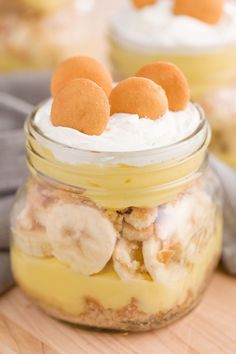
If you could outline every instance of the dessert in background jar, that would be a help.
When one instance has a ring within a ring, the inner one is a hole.
[[[235,168],[236,164],[235,124],[236,118],[236,104],[234,99],[236,87],[236,2],[232,0],[176,0],[138,1],[132,0],[133,5],[129,10],[119,13],[114,17],[110,27],[109,36],[111,61],[117,77],[122,78],[133,74],[142,66],[155,60],[170,61],[179,66],[185,74],[190,84],[192,97],[202,105],[213,129],[213,137],[211,148],[216,155]]]
[[[213,133],[212,135],[211,150],[217,157],[235,170],[236,168],[236,99],[236,78],[235,82],[227,86],[215,90],[204,96],[201,100],[201,104],[204,108],[207,113],[209,121],[211,125]]]
[[[182,72],[175,65],[165,62],[156,62],[148,67],[149,78],[143,77],[146,68],[141,68],[137,76],[128,78],[115,85],[108,71],[95,59],[88,57],[74,57],[63,62],[54,73],[51,86],[52,98],[38,106],[27,120],[25,127],[28,165],[30,173],[23,187],[19,190],[12,213],[12,240],[11,255],[13,272],[18,285],[29,298],[49,315],[73,323],[92,327],[130,331],[143,331],[161,327],[182,317],[197,305],[219,259],[221,251],[222,221],[220,190],[217,179],[207,165],[207,150],[210,139],[210,130],[202,110],[190,101],[188,82]]]
[[[93,5],[93,0],[82,1],[84,4],[79,0],[0,0],[0,72],[6,72],[22,70],[43,69],[50,69],[69,56],[76,55],[83,51],[91,51],[90,45],[91,26],[88,26],[88,16],[92,9]]]

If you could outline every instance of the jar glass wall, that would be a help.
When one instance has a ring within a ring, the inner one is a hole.
[[[34,0],[10,0],[1,2],[0,7],[0,72],[8,72],[21,70],[46,69],[51,69],[61,61],[80,52],[87,53],[91,53],[92,49],[91,38],[93,34],[93,29],[90,25],[89,20],[93,10],[94,0],[44,0],[40,1]]]
[[[57,318],[78,324],[109,329],[137,331],[159,328],[183,316],[197,304],[219,259],[221,249],[222,223],[220,191],[217,179],[207,166],[207,148],[211,134],[203,116],[196,133],[177,144],[158,149],[131,153],[101,153],[75,149],[57,143],[43,136],[34,124],[34,113],[26,123],[27,153],[30,176],[18,193],[12,214],[12,239],[11,256],[15,279],[26,295],[49,314]],[[143,157],[150,160],[150,164],[136,165]],[[65,162],[63,156],[70,156],[70,164]],[[116,163],[124,158],[126,163]]]

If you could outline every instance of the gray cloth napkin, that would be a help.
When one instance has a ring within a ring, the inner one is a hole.
[[[14,281],[12,276],[11,271],[9,256],[8,252],[1,251],[0,254],[0,265],[1,269],[0,276],[0,294],[4,293],[4,292],[12,286]]]
[[[49,96],[48,88],[50,74],[44,73],[21,73],[9,75],[1,75],[0,78],[0,294],[8,289],[13,283],[13,279],[11,274],[8,250],[10,234],[9,229],[9,217],[16,190],[22,182],[27,173],[25,159],[25,153],[23,127],[24,122],[26,117],[30,112],[32,108],[31,104],[35,105]]]
[[[50,85],[50,76],[51,76],[50,72],[46,72],[32,72],[22,73],[22,72],[11,74],[0,75],[0,91],[7,93],[20,99],[31,104],[35,105],[39,103],[50,95],[49,89]]]
[[[222,258],[222,262],[225,269],[228,272],[232,275],[236,276],[236,170],[233,169],[225,164],[214,156],[210,156],[210,163],[220,179],[222,187],[223,193],[224,226],[223,251]]]

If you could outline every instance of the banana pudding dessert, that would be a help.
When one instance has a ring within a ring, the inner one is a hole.
[[[213,133],[211,145],[211,150],[217,157],[235,170],[236,168],[236,103],[235,99],[236,95],[236,78],[235,82],[229,85],[213,91],[203,97],[200,102],[205,111],[207,112]]]
[[[11,250],[12,268],[17,283],[26,295],[43,310],[53,317],[73,323],[92,327],[128,331],[143,331],[161,327],[183,316],[196,306],[220,257],[222,229],[221,196],[218,181],[207,165],[207,150],[210,140],[210,130],[202,110],[191,102],[188,83],[184,75],[178,67],[168,62],[156,62],[140,69],[135,75],[114,85],[110,74],[101,63],[91,57],[73,57],[60,64],[53,74],[51,85],[52,98],[35,108],[25,125],[27,156],[29,176],[17,195],[11,218],[13,240]]]
[[[210,149],[221,159],[235,168],[236,164],[235,125],[235,113],[236,109],[234,100],[236,87],[236,2],[231,0],[133,0],[129,9],[117,14],[112,20],[109,32],[110,56],[116,77],[122,78],[132,75],[142,66],[153,61],[170,61],[176,64],[185,74],[190,85],[192,97],[202,105],[213,130],[213,138]]]
[[[84,13],[78,0],[0,0],[0,72],[8,72],[21,70],[50,69],[69,56],[77,54],[79,50],[84,50],[89,49],[88,38],[90,34],[87,34],[84,23],[86,18],[86,15],[89,11],[90,1],[87,1],[87,7]]]
[[[190,84],[192,96],[196,99],[213,89],[226,85],[236,77],[235,59],[236,55],[236,3],[232,0],[157,0],[153,1],[143,0],[142,7],[137,5],[138,0],[133,0],[134,5],[115,15],[111,22],[109,31],[110,53],[111,62],[117,77],[124,78],[134,74],[141,66],[157,60],[173,62],[183,70]]]

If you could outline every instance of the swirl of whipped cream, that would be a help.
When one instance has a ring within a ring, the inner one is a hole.
[[[202,118],[198,110],[194,104],[189,103],[184,111],[174,112],[169,111],[162,117],[156,120],[141,118],[137,115],[126,114],[122,113],[112,115],[105,131],[99,136],[91,135],[87,135],[71,128],[53,126],[50,117],[52,101],[51,98],[39,108],[34,118],[34,124],[41,135],[55,142],[64,145],[59,147],[42,138],[42,143],[51,150],[57,160],[72,164],[76,164],[81,162],[81,156],[77,158],[77,155],[64,151],[63,147],[79,149],[83,151],[89,151],[115,154],[120,153],[115,159],[106,160],[106,164],[130,164],[130,160],[129,153],[136,153],[137,158],[134,166],[142,166],[157,162],[152,154],[149,156],[148,152],[154,149],[168,146],[182,141],[195,134],[202,122]],[[183,146],[186,151],[176,149],[176,154],[182,156],[183,154],[188,155],[191,149],[193,153],[203,144],[205,137],[203,132],[200,138],[193,139],[192,145],[187,143]],[[96,153],[93,161],[82,161],[87,162],[96,163]],[[139,152],[147,152],[143,158]]]
[[[157,4],[139,9],[132,8],[118,14],[114,17],[111,26],[111,35],[124,46],[125,44],[131,48],[139,48],[141,45],[142,51],[162,50],[164,52],[181,52],[189,50],[198,52],[201,51],[208,51],[229,44],[236,43],[236,2],[231,0],[226,0],[223,17],[219,23],[215,25],[210,25],[192,17],[186,16],[177,16],[172,13],[173,0],[158,0]]]

